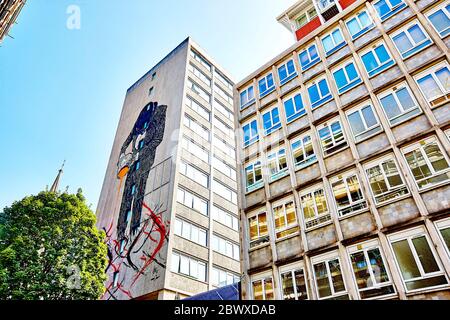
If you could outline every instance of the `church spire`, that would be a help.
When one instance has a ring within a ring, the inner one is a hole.
[[[50,192],[57,192],[59,185],[60,179],[62,175],[64,166],[65,164],[65,159],[60,169],[59,170],[58,174],[55,179],[50,189]]]

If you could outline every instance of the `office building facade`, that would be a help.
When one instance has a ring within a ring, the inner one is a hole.
[[[219,66],[196,44],[189,37],[132,86],[128,89],[107,169],[97,211],[98,226],[105,230],[109,249],[108,279],[103,299],[180,299],[223,286],[238,282],[240,277],[240,255],[237,192],[236,154],[234,128],[233,83],[227,73]]]
[[[300,0],[277,18],[294,35],[296,43],[237,84],[235,92],[236,125],[240,132],[237,143],[240,178],[239,185],[243,281],[243,299],[269,300],[274,299],[311,300],[334,299],[450,299],[450,64],[450,1],[376,0],[370,1],[340,0],[310,1]]]

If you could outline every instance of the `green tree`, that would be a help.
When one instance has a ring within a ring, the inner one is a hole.
[[[107,263],[107,248],[103,241],[105,236],[103,231],[99,231],[95,226],[96,218],[94,214],[87,206],[82,191],[78,190],[77,194],[42,192],[36,196],[29,196],[20,201],[14,203],[0,214],[0,299],[54,300],[85,299],[98,299],[104,291],[105,271]]]

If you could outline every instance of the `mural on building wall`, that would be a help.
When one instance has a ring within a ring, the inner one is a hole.
[[[167,160],[154,167],[156,150],[163,140],[165,127],[167,106],[159,105],[155,102],[150,102],[140,113],[131,131],[122,146],[118,163],[118,175],[119,183],[117,199],[121,199],[118,219],[105,228],[109,262],[107,271],[110,276],[103,299],[133,298],[133,287],[141,276],[146,275],[149,281],[160,279],[160,270],[166,268],[165,259],[159,254],[167,242],[169,233],[169,221],[164,221],[163,213],[168,204],[161,202],[161,196],[169,192],[163,187],[168,185],[170,174],[168,170]],[[160,181],[154,182],[161,175]],[[149,181],[152,186],[146,186]]]

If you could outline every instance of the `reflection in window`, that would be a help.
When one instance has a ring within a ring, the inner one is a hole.
[[[315,189],[303,194],[300,198],[305,222],[305,226],[307,229],[321,224],[331,220],[331,215],[329,214],[326,200],[323,188],[317,188]]]
[[[274,296],[273,281],[271,277],[267,277],[260,280],[254,281],[252,282],[253,296],[254,300],[274,300],[275,298]]]
[[[322,125],[318,127],[318,131],[320,139],[322,144],[322,148],[325,156],[333,153],[342,149],[346,147],[347,145],[341,125],[339,120],[334,120],[327,124]]]
[[[306,281],[303,269],[295,269],[290,271],[281,273],[282,286],[283,294],[283,300],[307,300],[308,298],[307,292]]]
[[[367,203],[364,198],[363,194],[361,190],[358,178],[355,174],[350,174],[343,176],[339,176],[333,179],[332,180],[332,187],[335,199],[338,209],[339,216],[344,216],[349,214],[354,213],[367,208]]]
[[[316,289],[320,300],[321,299],[341,299],[348,300],[348,295],[347,295],[345,286],[341,271],[339,259],[335,259],[327,260],[319,263],[315,263],[313,266],[316,284]]]
[[[384,111],[391,125],[395,125],[405,121],[421,113],[421,110],[418,104],[415,100],[409,88],[406,84],[401,84],[384,93],[379,96],[380,101]]]
[[[275,223],[275,230],[277,239],[287,236],[294,233],[298,231],[298,226],[294,202],[290,201],[290,202],[277,206],[273,208],[273,212]]]

